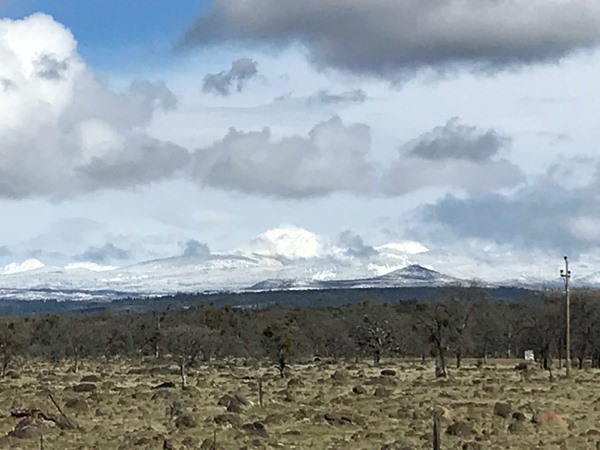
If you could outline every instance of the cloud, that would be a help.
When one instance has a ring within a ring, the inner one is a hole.
[[[364,124],[345,125],[338,116],[314,126],[307,137],[295,136],[274,140],[268,127],[259,132],[244,132],[233,129],[220,141],[207,148],[198,150],[194,155],[193,179],[201,186],[224,190],[282,198],[301,198],[322,197],[338,192],[346,192],[373,197],[394,197],[430,187],[452,187],[473,191],[493,192],[499,189],[516,186],[526,179],[518,167],[499,156],[500,151],[508,147],[510,139],[496,132],[462,124],[457,118],[451,119],[442,127],[438,127],[401,147],[395,160],[375,162],[371,161],[371,147],[370,128]]]
[[[207,244],[194,240],[190,240],[185,243],[184,250],[182,256],[187,257],[196,258],[200,258],[210,256],[211,252]]]
[[[367,93],[361,89],[343,92],[335,94],[323,89],[310,96],[306,101],[310,104],[330,104],[353,103],[364,103],[367,99]]]
[[[314,126],[307,137],[297,136],[274,140],[269,129],[246,133],[232,129],[223,140],[196,153],[194,175],[197,182],[204,186],[253,194],[292,198],[323,196],[337,191],[368,192],[373,186],[374,168],[368,160],[370,148],[370,131],[368,126],[362,124],[345,126],[338,116]]]
[[[440,70],[465,65],[477,70],[499,70],[534,63],[553,63],[578,50],[594,48],[600,43],[600,3],[593,0],[347,0],[341,6],[339,0],[306,0],[301,2],[289,0],[247,0],[243,2],[215,0],[207,13],[201,16],[183,37],[183,46],[202,46],[236,43],[284,46],[299,43],[307,48],[313,61],[320,67],[333,67],[361,74],[366,73],[397,79],[399,75],[406,76],[426,67]]]
[[[431,237],[438,235],[444,235],[446,239],[461,238],[477,239],[525,249],[532,248],[565,251],[582,251],[600,245],[600,201],[596,194],[600,188],[600,161],[583,161],[565,160],[559,165],[552,166],[546,175],[511,194],[497,194],[477,195],[461,198],[450,195],[432,205],[423,207],[421,220]],[[563,179],[579,178],[579,182],[566,187]]]
[[[358,258],[369,258],[375,256],[378,252],[371,246],[365,244],[361,236],[349,230],[346,230],[339,235],[339,246],[344,249],[346,254]]]
[[[233,62],[230,69],[216,74],[207,74],[203,81],[203,92],[208,93],[214,93],[223,96],[231,95],[231,91],[234,86],[237,92],[241,92],[248,81],[255,77],[258,73],[258,63],[248,58],[242,58]]]
[[[406,145],[406,151],[412,155],[420,158],[432,160],[447,160],[452,159],[474,161],[482,161],[489,160],[501,150],[509,145],[511,141],[508,137],[499,135],[495,130],[481,130],[476,127],[461,124],[459,118],[455,117],[449,120],[444,126],[435,128],[431,131],[424,134],[412,142]]]
[[[89,247],[81,256],[82,260],[102,263],[107,262],[113,260],[125,260],[130,259],[130,255],[128,251],[124,249],[117,247],[111,243],[107,243],[102,246],[98,247]]]
[[[12,251],[9,248],[9,247],[2,245],[4,246],[0,246],[0,258],[8,257],[12,255]]]
[[[62,198],[109,188],[124,188],[172,177],[185,167],[189,161],[189,152],[180,146],[152,138],[143,131],[157,111],[170,111],[176,107],[177,99],[163,82],[135,81],[125,91],[117,92],[91,70],[77,53],[77,44],[70,31],[45,14],[36,14],[22,20],[0,19],[0,105],[0,160],[0,198],[49,197]]]
[[[500,152],[509,146],[511,139],[498,133],[492,129],[483,129],[473,126],[462,124],[458,118],[452,118],[443,126],[437,127],[400,147],[398,157],[381,176],[381,190],[385,195],[395,196],[427,187],[454,187],[475,191],[492,192],[502,188],[513,187],[525,181],[525,176],[517,166],[499,156]]]

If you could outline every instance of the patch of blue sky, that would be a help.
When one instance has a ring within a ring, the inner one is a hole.
[[[11,0],[0,1],[0,17],[18,19],[39,12],[47,13],[70,29],[78,40],[80,53],[88,63],[98,70],[110,72],[119,71],[137,71],[136,69],[160,66],[173,56],[173,48],[179,38],[193,22],[210,4],[210,0],[178,0],[174,2],[162,0]]]

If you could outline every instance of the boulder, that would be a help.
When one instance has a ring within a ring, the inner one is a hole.
[[[472,426],[468,423],[463,421],[459,421],[449,426],[446,431],[448,435],[460,437],[469,437],[476,433],[475,432]]]
[[[512,407],[511,405],[507,403],[497,402],[494,406],[494,415],[504,418],[508,418],[511,415],[512,411]]]

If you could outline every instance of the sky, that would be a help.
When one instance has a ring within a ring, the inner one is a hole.
[[[294,226],[314,232],[322,240],[344,246],[350,241],[378,247],[387,243],[418,242],[430,251],[420,257],[432,267],[459,277],[475,278],[494,275],[557,274],[564,255],[570,255],[573,271],[600,272],[600,162],[597,106],[600,102],[600,4],[595,0],[441,0],[433,2],[411,0],[328,0],[162,1],[0,0],[0,265],[32,258],[59,265],[82,261],[119,266],[185,253],[190,241],[205,244],[213,253],[240,249],[267,230]]]

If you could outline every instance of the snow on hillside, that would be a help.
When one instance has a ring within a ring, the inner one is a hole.
[[[0,275],[8,275],[26,272],[33,271],[40,269],[45,267],[45,264],[40,261],[36,259],[29,259],[20,263],[13,262],[1,268],[0,269]]]

